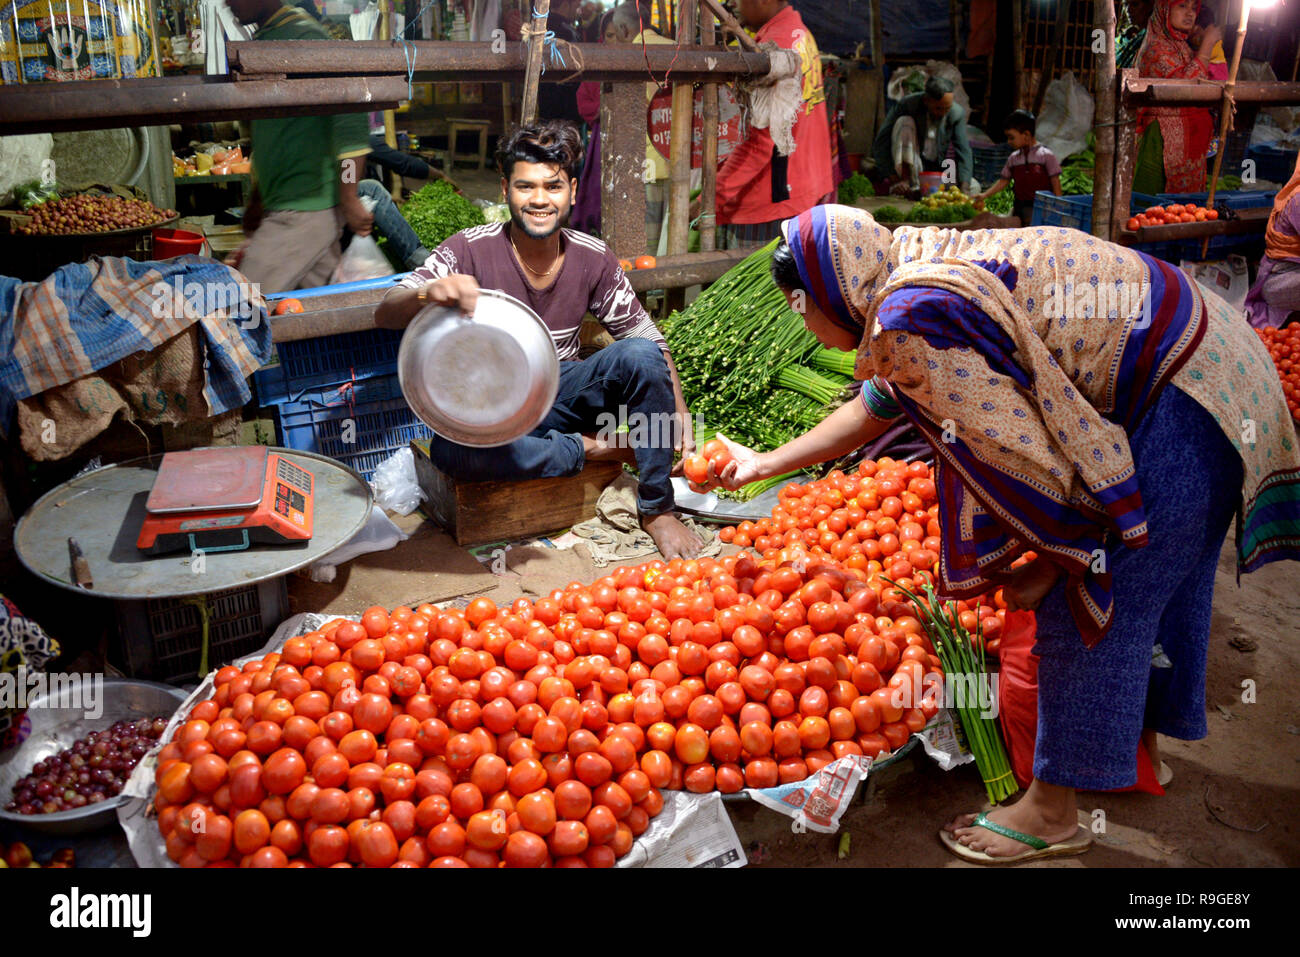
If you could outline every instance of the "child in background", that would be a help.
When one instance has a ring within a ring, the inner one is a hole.
[[[1001,191],[1009,184],[1013,186],[1014,192],[1013,214],[1019,218],[1022,226],[1030,226],[1036,191],[1049,189],[1056,195],[1062,195],[1060,180],[1061,167],[1057,157],[1046,147],[1038,143],[1035,136],[1036,120],[1033,114],[1024,110],[1015,110],[1005,119],[1004,128],[1008,142],[1015,150],[1008,159],[997,181],[990,187],[974,197],[976,207],[982,209],[985,200]]]

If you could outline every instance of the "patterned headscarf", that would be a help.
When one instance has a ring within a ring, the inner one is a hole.
[[[891,241],[891,233],[860,208],[837,205],[821,205],[783,222],[782,233],[790,248],[805,289],[829,320],[850,331],[862,332],[872,302],[875,288],[886,275],[886,257]]]
[[[1213,123],[1208,109],[1182,106],[1159,106],[1140,109],[1137,117],[1139,137],[1153,120],[1158,122],[1164,146],[1165,188],[1172,192],[1198,192],[1205,188],[1207,154],[1213,135]],[[1189,46],[1187,33],[1173,28],[1169,21],[1176,0],[1157,0],[1143,44],[1137,55],[1137,65],[1141,76],[1190,79],[1209,79],[1209,71]]]

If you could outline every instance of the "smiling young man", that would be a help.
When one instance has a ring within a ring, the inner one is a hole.
[[[431,458],[441,471],[464,480],[514,480],[575,475],[589,459],[627,459],[627,450],[608,445],[590,436],[602,426],[601,414],[627,411],[633,455],[640,474],[637,501],[642,524],[666,559],[695,556],[700,540],[673,515],[672,444],[662,441],[659,427],[635,428],[635,422],[662,423],[675,413],[678,425],[686,425],[689,416],[669,350],[662,335],[638,301],[616,257],[601,240],[566,228],[583,151],[575,128],[557,121],[518,129],[503,142],[497,158],[511,215],[510,223],[473,227],[451,236],[381,301],[374,320],[379,327],[403,329],[428,302],[473,311],[480,288],[500,290],[530,306],[548,327],[560,358],[560,382],[556,403],[536,430],[515,442],[495,448],[471,448],[436,436],[430,443]],[[589,310],[616,340],[585,360],[578,360],[582,319]],[[677,428],[677,445],[691,445],[689,430]],[[648,434],[649,444],[635,444]]]

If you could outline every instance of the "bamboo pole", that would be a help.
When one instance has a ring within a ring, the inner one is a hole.
[[[690,178],[693,116],[693,85],[688,82],[676,82],[673,87],[670,144],[670,177],[668,253],[672,255],[685,253],[689,245]],[[677,40],[680,47],[694,46],[696,0],[681,0],[678,10],[677,25]]]
[[[1219,133],[1219,147],[1215,155],[1206,204],[1207,208],[1213,208],[1217,182],[1222,166],[1223,157],[1226,147],[1226,139],[1229,128],[1232,124],[1232,116],[1234,105],[1232,95],[1236,80],[1248,24],[1250,5],[1249,0],[1243,0],[1241,10],[1236,39],[1227,81],[1224,85]],[[1208,252],[1209,236],[1202,243],[1201,256],[1204,260]]]
[[[525,21],[529,44],[525,70],[521,124],[526,125],[533,123],[537,116],[538,85],[541,73],[547,17],[549,13],[550,0],[534,0],[531,18]]]
[[[717,174],[719,105],[717,84],[707,82],[703,87],[703,135],[699,230],[701,252],[708,252],[716,249],[716,179]],[[701,5],[699,12],[701,46],[712,49],[716,42],[716,31],[713,13]]]
[[[392,0],[379,0],[379,40],[392,40],[392,21],[393,13]],[[394,111],[388,110],[383,112],[384,139],[389,148],[396,149],[397,143]],[[390,170],[387,177],[390,194],[394,200],[401,201],[402,177],[394,170]]]
[[[1132,184],[1135,170],[1137,149],[1136,136],[1136,114],[1134,108],[1127,103],[1124,97],[1117,97],[1115,133],[1116,153],[1113,182],[1110,241],[1116,242],[1126,222],[1131,202]],[[1121,72],[1120,89],[1137,76],[1137,69],[1127,68]]]
[[[700,0],[737,39],[742,49],[753,51],[758,49],[757,44],[736,19],[716,0]]]
[[[1013,109],[1020,109],[1023,101],[1024,74],[1025,66],[1024,37],[1024,0],[1012,0],[1013,32],[1012,42],[1013,46],[1013,60],[1014,84]]]
[[[1071,0],[1057,0],[1057,16],[1051,41],[1045,58],[1044,67],[1039,79],[1031,111],[1036,116],[1040,112],[1045,95],[1046,89],[1052,78],[1064,39]]]
[[[1092,234],[1102,238],[1108,238],[1113,215],[1114,180],[1116,77],[1114,50],[1116,27],[1116,18],[1113,0],[1094,0],[1094,28],[1102,30],[1105,37],[1105,49],[1096,72],[1095,93],[1096,98],[1095,157]]]

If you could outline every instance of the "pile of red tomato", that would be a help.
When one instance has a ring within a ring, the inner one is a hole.
[[[1266,327],[1257,329],[1258,334],[1266,346],[1277,369],[1286,401],[1292,417],[1295,421],[1300,421],[1300,323],[1293,323],[1283,328]]]
[[[780,504],[772,509],[771,517],[724,528],[720,534],[722,541],[756,549],[765,559],[778,556],[783,548],[803,545],[813,557],[830,559],[848,569],[863,571],[890,616],[909,615],[911,607],[901,592],[881,580],[882,575],[918,595],[926,583],[935,583],[940,545],[937,494],[931,470],[925,462],[906,463],[883,457],[876,461],[864,461],[852,475],[835,470],[825,479],[806,484],[790,484],[779,492]],[[1001,588],[973,600],[954,602],[957,619],[970,635],[982,634],[988,651],[997,654],[1007,611]],[[1034,557],[1031,551],[1020,562]]]
[[[1126,228],[1130,231],[1135,231],[1142,227],[1153,226],[1162,226],[1183,223],[1214,221],[1220,217],[1217,209],[1202,207],[1196,204],[1171,204],[1167,206],[1151,206],[1126,222]]]
[[[786,491],[770,522],[731,537],[756,535],[764,553],[623,567],[589,585],[574,582],[535,602],[521,597],[506,609],[481,596],[462,609],[368,609],[359,622],[338,620],[287,642],[281,652],[216,673],[214,696],[196,705],[158,757],[155,808],[168,855],[183,866],[613,866],[663,807],[662,789],[733,792],[800,780],[839,757],[889,753],[926,725],[941,703],[942,668],[907,599],[879,578],[882,569],[904,583],[926,581],[934,556],[934,486],[925,467],[885,460]]]

